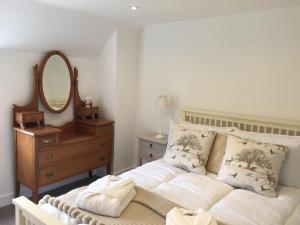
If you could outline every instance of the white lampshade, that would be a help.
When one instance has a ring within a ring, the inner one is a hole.
[[[168,97],[163,95],[159,96],[158,95],[157,102],[157,108],[161,109],[165,109],[168,108]]]

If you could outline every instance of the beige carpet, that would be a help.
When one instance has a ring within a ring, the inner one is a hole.
[[[87,185],[92,182],[99,178],[99,177],[94,176],[96,177],[90,178],[89,178],[76,182],[73,183],[56,189],[48,192],[47,194],[49,194],[53,196],[58,196],[63,194],[75,188]],[[11,205],[1,208],[0,209],[0,225],[15,225],[15,217],[14,206],[12,205]],[[44,193],[40,195],[41,197],[45,195],[47,193]]]
[[[0,224],[3,225],[14,225],[15,223],[14,212],[14,208],[11,204],[10,206],[5,206],[7,207],[0,208]]]

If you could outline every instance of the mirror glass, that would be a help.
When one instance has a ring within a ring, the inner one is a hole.
[[[57,111],[61,110],[65,107],[68,102],[70,96],[71,90],[71,76],[69,71],[68,66],[65,61],[61,56],[57,55],[52,55],[47,61],[44,68],[42,79],[42,83],[43,93],[46,101],[49,106],[53,111]]]

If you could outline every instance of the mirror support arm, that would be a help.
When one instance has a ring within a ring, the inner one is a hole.
[[[39,75],[38,66],[36,63],[35,66],[33,68],[33,92],[31,100],[29,103],[23,106],[13,105],[13,126],[16,127],[17,125],[16,118],[16,114],[17,112],[28,111],[38,111],[39,90]]]

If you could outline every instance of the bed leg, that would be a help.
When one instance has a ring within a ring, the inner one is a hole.
[[[92,170],[88,172],[89,176],[89,178],[92,178],[93,176],[93,171]]]

